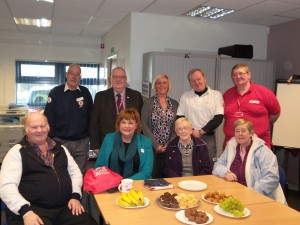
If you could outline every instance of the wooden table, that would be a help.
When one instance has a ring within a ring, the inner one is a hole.
[[[300,213],[250,189],[238,183],[225,181],[224,179],[211,175],[206,176],[181,177],[175,178],[167,178],[166,180],[172,183],[176,188],[172,189],[155,191],[151,191],[143,186],[144,181],[134,181],[134,189],[143,191],[145,195],[150,201],[150,205],[144,208],[134,209],[125,209],[120,207],[116,204],[116,200],[120,194],[119,192],[115,193],[108,193],[106,192],[95,195],[96,201],[106,223],[112,225],[123,225],[127,223],[139,225],[148,225],[152,224],[159,225],[178,225],[183,224],[175,218],[176,211],[165,209],[157,205],[156,200],[160,195],[167,191],[173,193],[191,193],[195,195],[199,198],[208,191],[221,191],[230,194],[239,199],[249,209],[251,213],[249,217],[240,219],[226,217],[218,214],[213,209],[215,205],[202,201],[199,209],[200,209],[209,213],[214,217],[212,224],[220,224],[224,225],[241,224],[245,225],[256,224],[260,225],[261,224],[289,224],[287,225],[299,224],[300,218]],[[207,190],[194,192],[184,190],[178,187],[178,182],[183,181],[184,180],[198,180],[206,183],[208,186]]]

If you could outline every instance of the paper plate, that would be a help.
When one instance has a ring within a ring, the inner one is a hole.
[[[238,218],[244,218],[249,216],[250,214],[250,210],[246,208],[244,208],[244,211],[245,215],[241,217],[237,217],[230,213],[225,211],[221,208],[219,207],[221,206],[217,205],[214,207],[214,211],[221,215],[228,217],[240,219]]]
[[[180,210],[182,211],[178,211],[175,216],[180,222],[191,225],[200,225],[195,222],[189,221],[187,217],[185,217],[184,211],[186,210]],[[201,224],[208,224],[212,222],[213,220],[213,216],[210,214],[206,212],[205,212],[209,219],[207,222]]]
[[[178,186],[183,189],[185,190],[192,191],[201,191],[207,189],[207,184],[203,182],[194,180],[185,180],[187,181],[182,181],[178,183]]]
[[[218,203],[219,205],[219,202],[215,202],[207,200],[206,198],[206,194],[203,194],[201,198],[203,199],[201,200],[204,200],[206,202],[217,205]],[[225,195],[227,197],[230,195]]]

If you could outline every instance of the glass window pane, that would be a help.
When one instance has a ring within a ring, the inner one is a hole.
[[[20,104],[24,104],[28,105],[30,111],[38,111],[44,108],[48,98],[48,94],[50,90],[54,87],[65,83],[65,73],[70,65],[66,63],[56,62],[46,62],[24,61],[16,61],[16,103]],[[107,88],[106,81],[103,77],[104,77],[104,69],[102,65],[96,64],[80,64],[82,71],[82,76],[80,84],[87,87],[90,91],[93,98],[94,98],[96,93]],[[99,70],[100,74],[97,74]]]
[[[97,79],[98,71],[98,69],[94,67],[81,67],[82,72],[81,70],[82,77],[83,79],[88,78],[92,78]]]
[[[55,66],[53,65],[41,65],[25,64],[21,64],[21,76],[26,77],[55,77]]]
[[[90,67],[86,66],[79,66],[81,67],[81,71],[82,79],[91,79],[89,78],[97,79],[98,73],[98,68],[96,67],[92,67],[92,64]],[[68,70],[69,66],[66,66],[66,73]]]

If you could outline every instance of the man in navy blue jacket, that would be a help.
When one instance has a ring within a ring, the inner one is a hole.
[[[89,147],[89,136],[91,112],[92,111],[93,103],[92,97],[89,91],[86,87],[79,85],[81,77],[81,67],[77,64],[70,65],[66,75],[67,80],[65,84],[55,87],[50,91],[44,113],[48,119],[50,127],[50,131],[49,136],[62,143],[68,149],[81,170],[82,174],[86,173]]]

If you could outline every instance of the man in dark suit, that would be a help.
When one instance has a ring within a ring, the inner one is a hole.
[[[140,114],[143,102],[140,92],[131,89],[126,87],[127,79],[125,68],[117,67],[112,70],[110,77],[110,82],[113,87],[97,93],[94,100],[94,104],[92,112],[90,131],[90,149],[94,150],[95,153],[98,154],[101,145],[104,138],[106,134],[115,131],[115,123],[117,115],[122,109],[131,107],[135,107]]]

